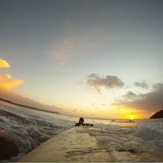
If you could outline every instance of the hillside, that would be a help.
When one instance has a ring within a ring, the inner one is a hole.
[[[159,118],[163,118],[163,110],[159,110],[161,111],[157,112],[150,117],[150,119]]]

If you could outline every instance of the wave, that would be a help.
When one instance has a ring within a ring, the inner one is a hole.
[[[3,107],[1,104],[0,109],[0,151],[4,151],[0,153],[0,159],[2,162],[11,161],[15,161],[22,157],[24,154],[30,151],[46,140],[66,129],[70,128],[70,125],[61,124],[52,122],[52,121],[35,116],[30,115],[19,112],[3,105]]]
[[[33,114],[31,109],[30,111],[23,108],[21,108],[3,105],[0,104],[0,151],[4,151],[0,153],[0,161],[5,162],[12,161],[16,161],[20,159],[24,154],[29,152],[43,142],[47,140],[53,136],[65,130],[71,128],[75,124],[74,120],[78,118],[66,117],[59,115],[47,113],[43,113],[39,111],[37,111]],[[128,152],[136,154],[135,160],[147,160],[151,161],[155,160],[162,161],[163,143],[163,119],[152,119],[148,120],[135,120],[135,123],[128,123],[128,120],[114,120],[116,121],[109,120],[105,121],[101,120],[94,120],[94,126],[88,130],[89,134],[96,137],[97,143],[102,149],[108,148],[107,149],[108,152],[112,152],[115,154],[115,158],[119,158],[116,152]],[[91,121],[91,119],[86,119],[86,121]]]

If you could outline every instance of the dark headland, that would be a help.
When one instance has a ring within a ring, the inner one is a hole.
[[[159,118],[163,118],[163,110],[161,110],[157,112],[150,117],[150,119]]]

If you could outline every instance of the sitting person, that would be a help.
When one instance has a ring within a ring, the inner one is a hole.
[[[84,122],[84,118],[81,117],[79,120],[79,122],[74,125],[77,126],[82,126],[80,125],[87,126],[93,126],[93,124],[85,124]]]

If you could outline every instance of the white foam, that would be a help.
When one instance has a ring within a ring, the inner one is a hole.
[[[97,142],[101,143],[105,145],[107,145],[111,143],[117,143],[118,142],[115,138],[104,135],[105,136],[100,135],[98,136],[97,134],[96,138]]]
[[[129,125],[123,126],[124,125],[119,126],[114,124],[115,125],[105,125],[105,124],[97,126],[89,131],[90,135],[95,136],[97,141],[97,144],[102,148],[106,149],[114,155],[115,160],[119,158],[120,158],[125,161],[130,156],[131,161],[133,160],[138,161],[143,160],[143,161],[147,160],[151,161],[155,160],[153,158],[158,161],[162,159],[162,156],[160,155],[160,151],[163,151],[163,144],[162,123],[163,125],[162,120],[147,120],[143,121],[138,121],[138,125],[136,126],[127,126]],[[159,157],[156,156],[159,155]]]
[[[141,138],[145,141],[154,145],[161,147],[163,147],[163,119],[152,119],[148,120],[138,121],[137,120],[138,128],[135,133],[134,135]]]
[[[40,118],[38,114],[38,116],[20,111],[14,108],[7,106],[1,106],[0,113],[0,138],[5,139],[5,141],[11,142],[16,145],[19,149],[20,154],[15,157],[10,158],[10,162],[17,159],[27,152],[28,152],[39,145],[41,143],[45,141],[54,135],[55,135],[64,130],[70,128],[70,123],[65,123],[65,121],[64,120],[54,119],[41,115]]]
[[[156,157],[163,145],[163,119],[157,119],[155,120],[140,120],[136,121],[137,127],[132,123],[126,123],[129,121],[121,121],[110,123],[112,121],[108,121],[104,124],[99,122],[94,124],[94,127],[88,130],[89,134],[96,137],[97,143],[101,148],[105,148],[110,152],[114,152],[114,156],[116,157],[116,151],[119,158],[119,152],[123,153],[127,152],[140,154],[141,152],[145,154],[141,155],[144,159],[147,158],[152,160],[152,157]],[[34,114],[22,113],[22,111],[11,108],[5,108],[4,105],[2,109],[6,110],[12,116],[3,116],[5,115],[0,116],[0,136],[4,135],[7,139],[11,139],[16,142],[21,150],[20,155],[26,152],[35,147],[42,142],[46,140],[52,136],[60,132],[73,126],[75,121],[70,121],[67,117],[63,117],[59,115],[53,116],[55,115],[47,113],[39,114]],[[121,155],[121,157],[127,157],[122,155]],[[139,157],[137,160],[141,160]],[[156,150],[157,147],[159,150]]]

